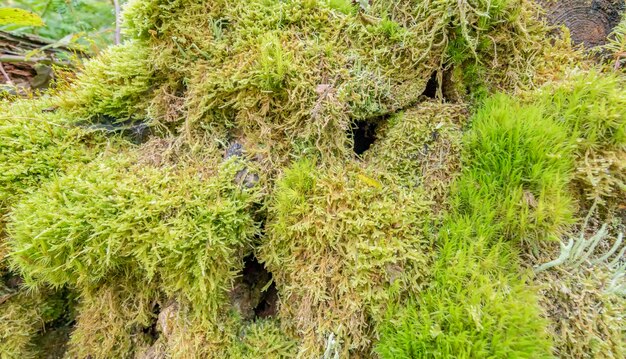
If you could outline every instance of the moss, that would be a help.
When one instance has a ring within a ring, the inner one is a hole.
[[[554,239],[561,234],[567,225],[573,222],[574,205],[568,187],[574,163],[574,142],[566,126],[546,115],[540,106],[520,106],[515,99],[504,96],[497,96],[485,103],[483,108],[474,116],[471,132],[467,139],[467,160],[471,164],[457,182],[456,209],[457,214],[490,222],[495,226],[489,231],[500,234],[493,237],[496,241],[501,234],[507,239],[530,242],[550,237]]]
[[[302,160],[293,165],[277,183],[270,205],[266,233],[257,255],[272,274],[282,298],[279,315],[285,325],[304,340],[299,355],[310,356],[321,355],[329,336],[333,335],[341,347],[341,355],[365,353],[374,337],[373,323],[382,316],[387,303],[410,291],[418,291],[426,279],[430,257],[428,246],[429,216],[428,203],[420,191],[399,189],[396,177],[352,164],[333,167],[317,167],[312,161]]]
[[[421,103],[413,107],[392,116],[382,127],[379,131],[379,138],[365,154],[365,160],[386,173],[397,175],[406,187],[421,187],[428,196],[440,210],[444,209],[451,185],[461,169],[460,160],[461,156],[463,128],[468,117],[466,105],[460,104],[443,104],[433,101]]]
[[[39,349],[35,341],[39,333],[43,331],[46,324],[54,321],[61,317],[66,311],[67,299],[63,297],[63,293],[45,289],[39,292],[30,292],[23,290],[19,290],[12,293],[0,293],[0,358],[5,359],[16,358],[36,358],[40,357]]]
[[[510,97],[499,95],[491,99],[473,116],[472,128],[467,137],[464,169],[453,187],[452,210],[438,234],[439,255],[435,263],[433,278],[428,287],[406,303],[390,310],[387,323],[381,326],[382,337],[377,349],[381,356],[398,358],[435,357],[504,357],[533,358],[550,357],[551,342],[546,329],[547,323],[542,317],[535,290],[520,274],[516,245],[524,241],[536,241],[558,236],[573,219],[571,195],[566,190],[573,166],[574,146],[567,128],[542,112],[542,107],[521,105]]]
[[[176,1],[138,0],[128,3],[125,13],[127,32],[147,43],[151,50],[151,61],[157,68],[169,68],[169,77],[185,84],[185,107],[189,114],[183,129],[235,128],[258,145],[263,160],[275,167],[288,162],[289,154],[297,155],[302,144],[325,155],[349,155],[350,143],[344,134],[354,121],[388,114],[417,102],[434,70],[441,72],[452,64],[460,69],[480,68],[476,73],[483,74],[488,88],[513,87],[523,79],[530,81],[534,59],[545,42],[546,29],[534,17],[535,9],[530,1],[473,1],[467,4],[454,1],[414,3],[410,2],[372,1],[366,6],[347,1],[271,1],[257,0],[234,4],[223,1],[180,0]],[[517,78],[511,66],[524,73]]]
[[[614,70],[620,70],[624,71],[626,68],[624,65],[626,59],[624,53],[626,50],[626,15],[622,15],[622,19],[618,25],[614,27],[612,32],[607,36],[608,42],[607,44],[603,46],[604,50],[609,52],[612,57],[609,64]]]
[[[154,282],[148,282],[139,278],[124,278],[123,274],[109,279],[114,284],[105,284],[94,290],[84,290],[79,299],[78,315],[69,342],[67,356],[75,358],[129,358],[141,348],[147,346],[152,339],[149,335],[151,325],[156,318],[153,312],[159,298],[159,292]]]
[[[624,80],[614,75],[604,74],[592,70],[572,74],[563,81],[545,86],[530,100],[546,108],[546,113],[565,125],[576,140],[577,153],[576,162],[577,169],[575,179],[586,199],[603,203],[607,200],[615,200],[623,197],[626,186],[626,178],[624,174],[624,159],[626,155],[626,100]]]
[[[273,320],[261,320],[252,323],[244,329],[242,334],[241,345],[233,348],[229,354],[229,358],[246,358],[253,359],[257,358],[282,359],[293,358],[296,354],[297,342],[284,334],[281,330],[277,322]]]
[[[50,112],[57,100],[49,97],[45,97],[38,100],[22,100],[9,104],[0,111],[0,137],[4,140],[0,141],[0,213],[5,213],[19,196],[34,190],[43,182],[54,175],[61,173],[74,164],[87,162],[94,158],[95,154],[91,147],[103,140],[87,134],[83,130],[69,126],[64,116],[60,113]]]
[[[538,274],[535,280],[540,289],[540,302],[550,322],[549,328],[554,339],[554,355],[559,357],[594,358],[620,358],[625,355],[626,339],[623,326],[624,314],[626,310],[626,298],[622,295],[607,291],[611,278],[612,271],[603,263],[594,263],[585,261],[577,265],[551,269]],[[545,263],[558,256],[553,249],[548,248],[540,254],[537,263]],[[608,247],[607,243],[600,243],[599,248]]]
[[[114,278],[116,272],[122,271],[151,280],[158,280],[164,291],[171,295],[177,295],[196,304],[196,308],[208,316],[216,315],[237,272],[257,230],[251,207],[256,198],[256,190],[237,185],[233,179],[243,164],[230,161],[221,166],[215,175],[197,166],[161,167],[132,165],[136,154],[129,152],[79,167],[51,181],[16,206],[8,226],[14,266],[31,286],[49,282],[52,286],[73,285],[92,288]]]
[[[161,310],[156,327],[159,333],[159,338],[145,353],[152,353],[157,352],[172,358],[188,358],[192,357],[213,358],[234,358],[238,359],[255,358],[290,358],[294,356],[298,342],[283,332],[275,319],[257,319],[253,321],[242,321],[235,313],[224,314],[218,322],[207,322],[193,315],[187,306],[181,303],[171,301]]]
[[[151,100],[153,88],[160,82],[156,74],[157,70],[150,61],[150,48],[138,41],[129,41],[121,45],[110,47],[97,57],[88,61],[82,71],[69,87],[60,93],[62,108],[66,109],[73,122],[103,122],[116,123],[131,119],[146,119],[146,110]]]

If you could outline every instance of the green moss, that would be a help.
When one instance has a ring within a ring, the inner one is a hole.
[[[575,179],[580,188],[584,198],[602,203],[619,201],[626,192],[625,160],[626,156],[626,96],[624,79],[610,74],[603,74],[593,71],[573,73],[570,77],[559,83],[547,85],[534,95],[530,100],[547,109],[546,113],[567,127],[570,133],[576,140],[577,154]]]
[[[41,354],[34,340],[43,330],[45,325],[61,317],[66,312],[67,298],[63,297],[62,292],[56,292],[46,289],[39,292],[30,292],[23,290],[19,290],[12,293],[4,293],[0,286],[0,358],[7,359],[38,358]]]
[[[539,106],[520,106],[516,99],[498,95],[486,102],[473,118],[472,128],[467,140],[467,160],[470,164],[456,183],[456,213],[477,219],[478,223],[489,223],[491,232],[498,235],[489,236],[497,241],[502,235],[506,239],[531,242],[559,235],[567,225],[573,222],[573,203],[568,187],[573,169],[574,143],[566,126],[550,118]]]
[[[605,148],[620,149],[626,148],[626,99],[624,79],[612,74],[603,74],[593,71],[575,73],[566,80],[562,82],[546,86],[538,92],[536,102],[546,107],[547,113],[566,125],[577,139],[577,147],[582,154],[591,149],[596,150]]]
[[[421,187],[429,198],[433,200],[435,206],[444,207],[451,185],[461,169],[460,159],[461,155],[463,131],[468,115],[466,106],[462,104],[444,104],[433,101],[421,103],[390,118],[386,124],[382,124],[378,134],[379,138],[365,154],[365,160],[379,168],[386,173],[397,175],[404,185],[410,187]]]
[[[242,168],[242,164],[230,161],[220,166],[217,174],[211,175],[215,168],[203,170],[200,166],[156,167],[147,164],[133,165],[135,154],[128,152],[77,168],[51,181],[16,206],[8,226],[14,266],[29,284],[49,283],[54,286],[71,285],[82,287],[92,287],[114,279],[116,272],[122,271],[151,280],[158,280],[163,290],[170,295],[177,295],[198,305],[194,307],[208,316],[216,314],[237,272],[257,230],[251,206],[258,190],[241,187],[234,182],[235,174]]]
[[[153,312],[159,298],[159,292],[154,282],[148,282],[141,278],[126,278],[122,275],[109,278],[113,284],[106,284],[94,290],[87,290],[82,293],[79,299],[78,313],[68,346],[68,356],[78,358],[130,358],[136,352],[150,343],[149,330],[155,318]]]
[[[95,152],[89,148],[99,141],[93,136],[87,135],[82,129],[70,127],[62,114],[48,112],[47,108],[53,107],[56,102],[55,98],[45,97],[35,101],[20,100],[10,104],[3,103],[3,108],[0,112],[0,158],[0,213],[6,213],[9,207],[19,196],[34,190],[43,182],[49,178],[64,171],[75,163],[86,163],[95,157]]]
[[[556,236],[573,220],[571,195],[566,191],[573,167],[574,146],[567,128],[542,112],[542,107],[521,105],[513,98],[499,95],[487,101],[473,117],[472,128],[467,138],[464,170],[453,188],[452,211],[439,232],[438,244],[439,254],[433,270],[434,274],[428,288],[406,304],[394,307],[389,312],[388,322],[380,328],[382,335],[377,350],[381,356],[391,358],[455,357],[460,358],[495,357],[540,358],[551,356],[551,343],[534,288],[519,274],[520,269],[516,245],[526,241],[532,242]]]
[[[513,64],[527,72],[533,55],[544,41],[545,29],[531,17],[534,10],[530,2],[498,1],[474,1],[469,4],[448,1],[435,4],[385,1],[373,1],[361,8],[350,1],[251,1],[234,4],[222,1],[181,0],[172,2],[147,0],[130,2],[125,13],[128,32],[146,41],[151,48],[151,60],[156,66],[170,69],[171,77],[187,83],[185,100],[189,115],[185,128],[235,128],[263,148],[273,148],[265,159],[274,165],[286,162],[289,153],[299,153],[296,144],[304,143],[326,156],[340,154],[349,155],[349,144],[344,133],[354,119],[365,119],[390,113],[417,101],[432,73],[451,63],[469,67],[471,62],[480,62],[482,56],[493,60],[494,64],[485,62],[482,67],[489,75],[486,81],[497,88],[501,82],[510,85],[519,79],[507,79],[512,72],[505,69]],[[197,23],[208,24],[199,29]],[[521,38],[522,43],[512,41]]]
[[[349,0],[328,0],[328,5],[331,9],[336,10],[346,15],[353,14],[356,12],[357,8],[354,6],[353,1]]]
[[[146,119],[146,109],[150,103],[152,90],[159,82],[154,65],[150,62],[150,48],[138,41],[129,41],[121,45],[110,47],[97,57],[88,61],[79,76],[66,91],[61,92],[62,107],[67,110],[73,122],[87,121],[92,122],[119,122],[131,119]]]
[[[551,341],[546,330],[547,323],[541,317],[542,313],[532,289],[527,282],[520,280],[515,271],[515,250],[505,243],[487,248],[471,230],[472,222],[457,223],[453,240],[467,242],[462,244],[445,244],[435,270],[435,276],[428,289],[419,293],[405,304],[391,307],[387,324],[380,328],[381,338],[376,350],[382,358],[550,358]],[[443,230],[450,230],[450,226],[445,226]]]
[[[240,345],[234,346],[229,353],[229,358],[246,359],[266,358],[271,359],[284,359],[293,358],[296,354],[297,342],[284,334],[280,329],[277,323],[272,320],[260,320],[250,324],[242,330],[242,336]]]
[[[420,191],[399,188],[396,177],[352,164],[318,168],[312,161],[302,160],[293,165],[277,183],[270,205],[266,233],[257,255],[272,274],[281,296],[290,300],[282,302],[279,316],[288,327],[303,339],[300,355],[309,356],[321,355],[331,334],[336,339],[340,355],[366,353],[373,336],[373,323],[383,316],[384,308],[388,302],[409,291],[418,291],[426,279],[430,258],[427,235],[430,226],[428,203]]]

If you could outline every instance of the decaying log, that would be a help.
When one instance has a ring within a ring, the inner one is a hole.
[[[2,71],[0,78],[0,84],[6,84],[20,88],[35,89],[41,89],[47,87],[54,75],[52,66],[71,66],[71,62],[67,59],[74,57],[83,57],[87,55],[79,49],[36,36],[24,34],[18,34],[0,31],[0,64]]]

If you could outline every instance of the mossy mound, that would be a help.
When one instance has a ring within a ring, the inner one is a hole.
[[[45,290],[38,292],[14,291],[7,291],[5,286],[0,282],[0,357],[4,359],[31,358],[38,358],[46,354],[36,342],[40,337],[46,326],[56,321],[62,320],[71,302],[63,291],[57,291]],[[57,343],[59,347],[64,343]]]
[[[0,136],[2,140],[0,144],[0,213],[5,213],[16,198],[37,188],[42,182],[76,164],[90,162],[106,145],[106,139],[79,128],[68,125],[66,114],[56,113],[57,98],[47,97],[35,101],[19,100],[13,103],[3,103],[3,108],[0,112]]]
[[[37,355],[39,334],[62,318],[73,325],[66,352],[67,357],[134,358],[541,358],[590,352],[618,358],[624,341],[615,325],[623,308],[623,249],[610,235],[593,243],[582,234],[574,254],[595,246],[605,252],[601,267],[577,258],[605,275],[576,276],[594,281],[607,279],[612,297],[596,284],[591,306],[554,300],[561,308],[577,308],[599,319],[590,307],[600,302],[607,310],[592,334],[567,329],[568,337],[558,337],[558,320],[545,299],[555,297],[547,279],[568,283],[573,279],[530,269],[555,253],[553,243],[569,234],[589,207],[597,210],[592,218],[598,227],[623,217],[625,126],[624,76],[587,70],[593,62],[582,50],[570,48],[567,37],[551,38],[531,1],[367,1],[335,0],[277,1],[131,0],[124,13],[127,41],[85,64],[83,72],[40,100],[8,102],[0,113],[0,209],[3,219],[1,251],[7,251],[8,261],[0,262],[0,289],[7,278],[19,276],[24,284],[10,289],[11,299],[0,304],[0,335],[10,339],[1,357]],[[62,306],[49,318],[42,312],[60,292]],[[580,66],[579,76],[565,69]]]
[[[254,189],[238,186],[234,180],[236,174],[243,166],[231,160],[219,168],[203,170],[197,167],[160,168],[134,164],[132,151],[100,161],[95,161],[50,181],[15,207],[8,229],[14,264],[29,285],[46,284],[56,286],[71,285],[81,287],[90,287],[115,280],[117,272],[128,272],[148,280],[158,280],[169,294],[180,293],[184,299],[196,303],[198,309],[203,308],[209,313],[216,313],[237,272],[241,269],[243,256],[251,250],[251,243],[257,230],[252,205],[256,197]]]
[[[265,230],[266,235],[259,249],[258,257],[273,274],[279,291],[283,296],[279,316],[304,342],[300,354],[306,357],[320,355],[329,337],[334,335],[336,347],[332,349],[343,356],[365,351],[373,340],[372,324],[382,317],[386,304],[409,292],[419,291],[426,280],[432,251],[429,247],[429,204],[420,190],[398,189],[399,182],[392,176],[386,177],[379,172],[353,165],[318,168],[310,161],[302,161],[293,165],[277,183]]]

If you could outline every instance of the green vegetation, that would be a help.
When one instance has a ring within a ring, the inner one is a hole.
[[[133,166],[133,153],[123,154],[79,167],[43,185],[40,191],[34,193],[15,207],[8,226],[13,263],[29,285],[48,284],[55,286],[74,285],[87,288],[115,280],[116,273],[125,272],[150,280],[159,280],[163,289],[170,295],[178,294],[195,304],[197,309],[210,313],[216,313],[228,287],[241,267],[243,254],[248,251],[256,229],[251,206],[255,198],[254,190],[239,188],[233,180],[241,164],[230,162],[222,166],[216,175],[204,177],[197,167],[157,168],[149,166]]]
[[[155,80],[154,70],[149,60],[149,49],[138,42],[127,42],[119,46],[112,47],[96,58],[87,62],[79,77],[69,90],[62,95],[62,107],[67,109],[76,122],[84,121],[95,122],[121,122],[131,119],[146,119],[146,108],[149,103],[149,95]]]
[[[74,43],[84,45],[95,44],[101,47],[113,43],[113,37],[115,17],[113,3],[108,0],[75,0],[71,1],[57,0],[7,0],[2,5],[24,9],[39,16],[43,21],[44,26],[38,27],[33,27],[28,24],[14,24],[0,26],[0,30],[37,35],[53,40],[59,40],[65,43]]]
[[[52,112],[58,99],[46,97],[36,101],[20,100],[8,105],[7,101],[2,102],[3,108],[0,112],[0,136],[2,140],[0,144],[0,213],[5,213],[14,200],[22,194],[29,192],[35,189],[45,180],[64,171],[73,164],[89,162],[96,154],[90,150],[91,145],[98,142],[97,136],[91,135],[80,129],[69,126],[63,114]]]
[[[387,302],[410,291],[418,291],[424,283],[431,258],[427,235],[429,224],[428,204],[420,190],[399,190],[396,178],[369,169],[351,165],[317,168],[311,160],[301,160],[293,165],[276,184],[274,199],[270,204],[266,235],[257,255],[273,274],[279,291],[293,300],[282,305],[280,315],[304,340],[300,354],[308,357],[321,355],[329,335],[334,335],[337,341],[338,351],[343,356],[366,351],[372,339],[372,321],[381,318]]]
[[[534,292],[525,279],[519,277],[519,262],[516,246],[521,242],[534,242],[556,234],[571,221],[571,200],[567,194],[566,187],[571,163],[572,143],[564,126],[544,116],[539,107],[519,105],[515,99],[500,95],[488,100],[472,119],[472,128],[467,138],[467,151],[463,171],[454,186],[451,212],[440,229],[437,241],[439,256],[435,262],[433,278],[428,287],[405,305],[391,310],[389,320],[381,329],[382,337],[376,351],[385,358],[456,357],[460,358],[493,357],[539,358],[550,356],[550,343]]]
[[[626,90],[619,57],[603,68],[591,54],[571,46],[567,32],[554,35],[538,16],[539,9],[529,0],[410,1],[290,0],[130,0],[123,13],[126,40],[86,62],[78,75],[59,79],[52,90],[36,99],[2,99],[0,126],[0,358],[34,358],[47,351],[52,332],[66,333],[56,346],[71,358],[480,358],[623,357],[625,340],[621,324],[626,310],[622,234],[626,171]],[[619,27],[604,50],[617,55],[622,42]],[[93,2],[82,0],[63,5],[75,9]],[[138,135],[133,144],[122,137],[135,130]],[[48,22],[49,10],[35,9]]]
[[[39,358],[42,353],[34,341],[46,325],[60,319],[66,312],[66,306],[71,303],[63,292],[55,292],[47,290],[40,292],[7,292],[4,283],[0,283],[0,358],[4,359],[15,358]]]
[[[574,199],[570,184],[580,177],[574,168],[587,159],[582,154],[595,150],[624,151],[623,129],[626,124],[622,104],[624,97],[620,79],[592,72],[576,76],[565,84],[546,86],[529,105],[519,105],[517,100],[501,95],[488,99],[472,120],[472,127],[468,135],[465,169],[453,187],[452,210],[439,233],[439,255],[434,268],[434,276],[429,288],[404,305],[390,310],[390,322],[381,329],[382,339],[376,350],[384,357],[526,357],[530,358],[550,356],[550,345],[545,336],[547,323],[542,319],[535,292],[526,279],[519,278],[519,244],[541,245],[538,240],[560,237],[567,225],[573,222]],[[589,343],[588,333],[572,330],[562,336],[557,335],[556,352],[576,354],[595,352],[603,356],[618,357],[622,340],[615,326],[620,315],[613,309],[606,309],[602,318],[597,310],[590,306],[582,308],[596,319],[587,322],[606,321],[607,327],[595,326],[599,337],[602,332],[608,340],[590,339],[597,344]],[[607,298],[599,291],[591,301],[603,307],[624,304],[617,298]],[[606,177],[619,181],[622,172],[604,171]],[[555,311],[550,319],[561,323],[562,319]],[[588,196],[596,194],[593,187],[585,189]],[[501,338],[517,338],[513,343]],[[561,331],[570,324],[560,324]],[[561,283],[569,282],[569,278],[563,278]]]

